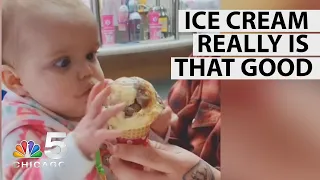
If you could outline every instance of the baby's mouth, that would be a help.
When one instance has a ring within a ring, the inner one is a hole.
[[[95,84],[91,84],[87,86],[84,90],[84,91],[81,92],[83,93],[79,93],[77,96],[76,94],[76,98],[88,97],[94,85]]]
[[[81,94],[77,95],[77,97],[81,97],[88,96],[90,93],[94,85],[100,82],[101,81],[96,80],[98,79],[92,78],[91,78],[89,82],[89,84],[83,92],[84,93],[79,93]]]
[[[76,96],[76,98],[86,97],[90,94],[91,88],[90,88],[86,90],[82,93]]]
[[[90,85],[91,83],[92,87],[96,84],[98,84],[100,81],[99,80],[95,78],[91,78],[90,81]]]

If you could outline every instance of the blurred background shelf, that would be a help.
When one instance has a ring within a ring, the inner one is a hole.
[[[98,56],[120,55],[122,55],[135,53],[139,53],[157,51],[166,50],[185,47],[192,46],[192,35],[182,35],[179,40],[175,40],[174,37],[171,37],[159,40],[150,40],[142,41],[138,43],[126,44],[120,44],[102,47],[99,49]]]
[[[181,46],[187,45],[192,43],[192,33],[189,34],[190,39],[185,37],[185,34],[178,32],[178,24],[179,19],[178,14],[179,10],[191,9],[196,10],[211,10],[218,9],[220,5],[220,0],[82,0],[91,10],[95,16],[99,26],[99,40],[101,43],[101,47],[100,52],[101,56],[121,54],[129,54],[133,52],[140,52],[165,49],[174,48]]]

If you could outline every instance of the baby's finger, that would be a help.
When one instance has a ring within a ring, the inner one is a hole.
[[[89,108],[87,115],[88,118],[90,119],[94,119],[102,110],[103,105],[105,102],[107,98],[110,93],[110,88],[104,88],[94,99],[90,105]]]
[[[94,99],[99,93],[100,92],[106,87],[106,83],[104,82],[100,82],[95,84],[90,92],[89,97],[88,95],[87,106],[87,110],[88,110],[90,105]]]
[[[106,79],[103,81],[107,84],[105,85],[108,86],[113,82],[115,82],[111,79]]]
[[[94,123],[95,127],[99,128],[98,129],[102,128],[106,126],[107,122],[111,117],[115,116],[121,112],[122,111],[123,111],[126,105],[123,103],[118,104],[113,106],[111,106],[105,109],[96,117],[92,123]]]

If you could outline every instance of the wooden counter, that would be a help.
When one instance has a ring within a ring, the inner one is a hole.
[[[182,57],[189,56],[192,51],[192,45],[188,46],[173,48],[165,50],[158,50],[138,53],[103,56],[99,57],[100,63],[104,72],[106,77],[114,79],[123,76],[138,76],[153,81],[170,79],[170,75],[171,71],[170,66],[171,57]]]

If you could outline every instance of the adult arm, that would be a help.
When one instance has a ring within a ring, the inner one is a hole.
[[[125,180],[129,179],[134,180],[147,180],[151,179],[158,180],[176,180],[180,179],[185,180],[220,180],[221,178],[220,172],[201,159],[201,158],[186,150],[176,146],[170,145],[166,145],[156,142],[151,141],[149,147],[141,146],[136,146],[121,144],[115,145],[109,148],[112,153],[110,161],[111,168],[119,180]],[[144,166],[146,170],[144,171],[135,169],[127,163],[128,161],[136,163]]]
[[[219,171],[213,167],[203,160],[199,160],[199,161],[197,164],[184,174],[182,179],[185,180],[216,180],[221,179],[221,176]]]

